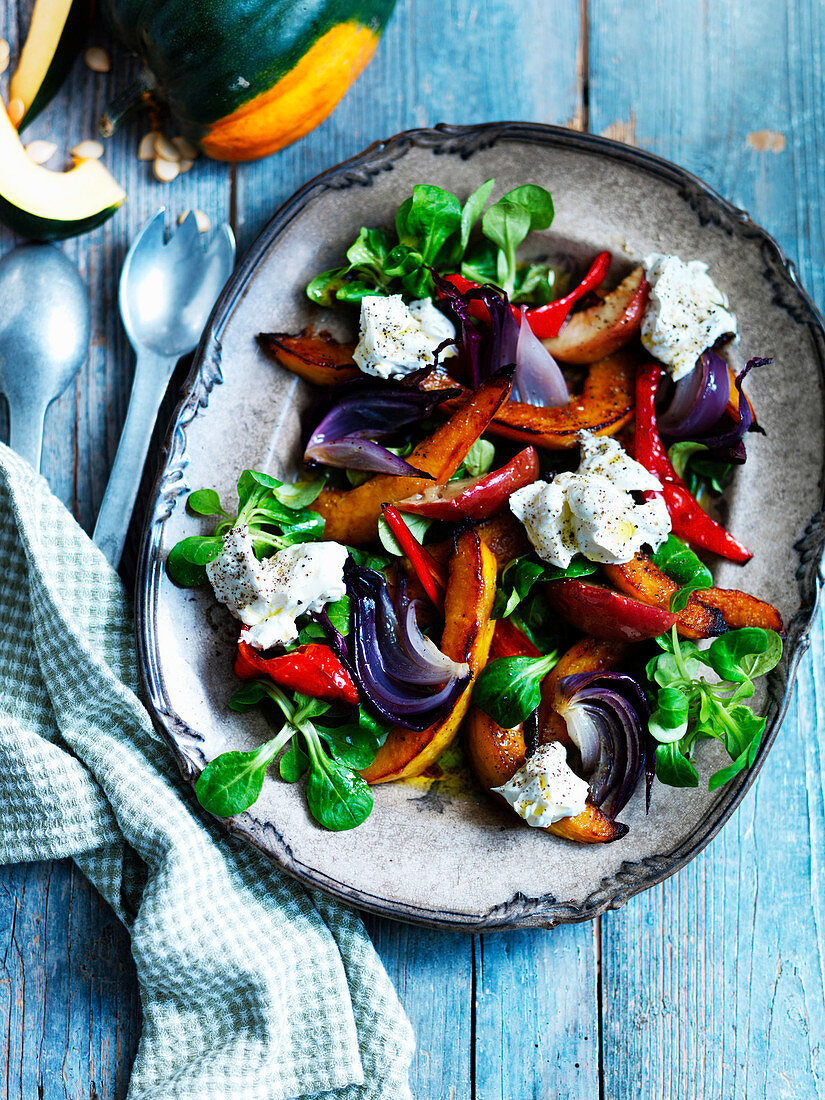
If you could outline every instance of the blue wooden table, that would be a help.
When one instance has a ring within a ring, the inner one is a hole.
[[[43,471],[86,528],[91,529],[125,412],[133,365],[114,310],[118,271],[130,238],[156,206],[203,209],[214,222],[230,218],[243,251],[275,207],[308,177],[381,137],[410,126],[509,118],[561,124],[602,133],[658,153],[696,172],[770,230],[793,259],[820,307],[825,306],[825,10],[820,0],[519,0],[401,0],[375,61],[333,117],[307,139],[263,162],[234,168],[202,161],[173,184],[159,185],[135,156],[142,125],[135,123],[107,144],[106,162],[129,192],[129,205],[105,227],[65,246],[89,283],[94,320],[92,354],[76,385],[51,409]],[[418,1033],[411,1083],[417,1100],[649,1100],[811,1100],[825,1096],[825,816],[821,738],[825,728],[825,641],[820,614],[784,727],[755,786],[727,827],[698,859],[673,878],[593,923],[543,932],[478,936],[449,935],[370,919],[369,928]],[[6,1100],[109,1100],[124,1097],[139,1030],[138,997],[127,937],[112,914],[69,863],[0,869],[0,1094]],[[32,127],[31,137],[49,137],[67,149],[88,135],[124,70],[115,52],[117,76],[93,75],[79,61],[58,101]],[[28,21],[29,0],[0,6],[0,34],[14,45]]]

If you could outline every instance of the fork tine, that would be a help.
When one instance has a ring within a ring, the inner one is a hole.
[[[164,243],[164,227],[166,208],[160,207],[135,238],[129,250],[129,256],[137,251],[139,247],[161,247]]]
[[[182,222],[171,235],[166,247],[170,250],[172,257],[178,259],[185,258],[197,262],[195,258],[199,259],[202,252],[201,238],[194,212],[190,210]]]
[[[226,272],[226,278],[233,269],[236,250],[236,244],[232,228],[226,223],[222,223],[207,249],[207,257],[217,257]]]

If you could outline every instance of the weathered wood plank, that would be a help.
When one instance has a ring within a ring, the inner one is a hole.
[[[126,932],[94,890],[66,861],[54,864],[37,864],[4,868],[0,884],[0,1037],[9,1057],[0,1059],[0,1088],[4,1097],[35,1100],[87,1100],[92,1094],[103,1100],[124,1098],[139,1033],[139,1011],[136,982]]]
[[[704,854],[679,875],[603,919],[604,1096],[612,1100],[643,1096],[665,1100],[800,1097],[825,1095],[822,1043],[823,981],[822,758],[816,733],[825,684],[822,668],[823,629],[819,615],[809,656],[803,660],[795,701],[756,786],[733,819]],[[803,280],[823,305],[824,293],[821,181],[825,169],[822,76],[825,63],[825,25],[817,2],[745,4],[737,0],[710,8],[669,3],[625,5],[607,0],[590,0],[590,116],[592,129],[628,138],[697,172],[769,228],[800,263]]]
[[[599,1024],[594,995],[598,973],[598,924],[590,923],[546,931],[506,933],[475,937],[475,1097],[479,1100],[508,1100],[512,1098],[545,1100],[561,1096],[568,1100],[592,1100],[599,1095]]]

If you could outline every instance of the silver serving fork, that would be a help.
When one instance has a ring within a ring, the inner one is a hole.
[[[222,225],[206,249],[192,211],[168,239],[164,239],[164,208],[156,213],[132,243],[124,263],[119,286],[119,306],[123,324],[137,359],[129,406],[118,449],[93,534],[94,541],[115,567],[119,562],[158,411],[178,359],[195,348],[215,302],[234,265],[235,243],[231,227]]]

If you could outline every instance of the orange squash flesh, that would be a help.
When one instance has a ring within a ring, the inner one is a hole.
[[[206,155],[218,160],[243,161],[267,156],[302,137],[321,123],[331,112],[372,57],[378,42],[376,31],[353,21],[338,23],[319,38],[293,68],[274,86],[256,96],[225,117],[213,123],[199,141]]]
[[[473,705],[469,711],[465,725],[465,745],[470,764],[477,779],[487,790],[505,784],[526,761],[526,748],[522,724],[509,730],[500,726],[482,710]]]
[[[635,407],[634,387],[637,357],[629,351],[620,351],[589,366],[581,394],[572,396],[569,405],[553,408],[547,408],[509,401],[497,412],[488,429],[490,433],[549,450],[569,450],[579,446],[578,433],[586,428],[598,435],[614,436],[632,420]],[[421,383],[429,389],[435,389],[457,384],[443,371],[435,370]],[[450,407],[453,402],[447,401],[444,406]]]
[[[469,663],[472,679],[445,719],[421,732],[398,728],[391,731],[372,764],[360,774],[369,782],[374,784],[422,774],[453,741],[468,710],[475,676],[486,663],[494,627],[490,618],[495,594],[496,562],[492,553],[481,541],[473,530],[467,530],[459,536],[450,564],[444,611],[445,623],[441,641],[441,650],[455,661]]]
[[[354,346],[340,343],[325,331],[316,332],[310,328],[305,328],[301,333],[294,335],[283,333],[261,333],[258,337],[258,344],[283,367],[316,385],[325,386],[333,385],[358,377],[360,373],[352,358]]]
[[[758,627],[784,634],[782,618],[778,610],[770,604],[744,592],[713,587],[692,593],[684,610],[677,614],[677,631],[683,637],[691,639],[714,637],[742,627]],[[604,566],[605,573],[614,586],[622,592],[650,605],[668,609],[671,597],[680,586],[660,571],[647,554],[640,553],[627,564],[616,566]]]
[[[428,479],[390,475],[378,475],[352,490],[324,490],[311,507],[325,518],[325,538],[351,545],[360,546],[376,540],[382,503],[395,503],[415,493],[423,491],[432,482]],[[508,377],[500,375],[486,381],[444,424],[414,449],[406,461],[430,475],[438,483],[446,482],[465,458],[473,444],[486,429],[496,411],[509,394],[511,382]]]

